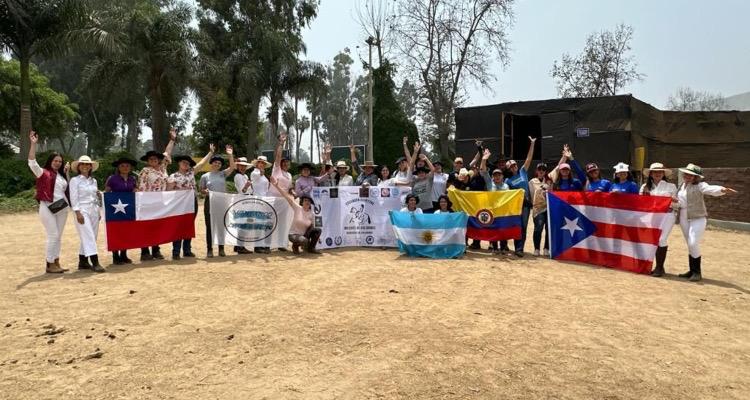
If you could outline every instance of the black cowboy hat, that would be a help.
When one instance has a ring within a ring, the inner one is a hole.
[[[137,166],[137,162],[134,160],[124,156],[120,156],[117,160],[113,161],[111,165],[116,168],[117,167],[121,164],[125,163],[129,164],[133,167]]]
[[[186,161],[189,163],[190,167],[194,167],[196,164],[196,162],[189,156],[185,155],[182,155],[174,157],[174,161],[175,163],[179,163],[181,161]]]
[[[149,150],[145,155],[140,158],[141,161],[148,161],[149,158],[153,156],[153,157],[157,157],[160,161],[164,159],[165,158],[164,154],[153,150]]]
[[[211,158],[209,164],[213,164],[216,161],[220,161],[222,164],[223,167],[224,163],[224,159],[220,156],[214,156],[212,157]]]

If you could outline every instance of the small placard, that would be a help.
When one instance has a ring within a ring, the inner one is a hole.
[[[576,132],[577,137],[589,137],[589,128],[578,128],[577,127]]]

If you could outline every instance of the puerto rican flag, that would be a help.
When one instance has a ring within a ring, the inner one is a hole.
[[[167,243],[182,239],[189,239],[195,236],[194,220],[195,206],[195,195],[193,191],[181,190],[177,191],[153,192],[110,192],[104,194],[104,203],[108,250],[112,251],[146,247]]]
[[[553,259],[593,264],[645,274],[650,272],[661,233],[661,227],[665,218],[675,218],[670,211],[671,198],[667,197],[612,193],[590,192],[548,192],[548,230],[550,237],[550,252]]]

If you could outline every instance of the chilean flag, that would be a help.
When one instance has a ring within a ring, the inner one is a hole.
[[[645,196],[630,194],[591,192],[547,192],[548,216],[548,231],[550,236],[551,258],[558,260],[572,261],[599,265],[647,275],[651,270],[652,262],[658,245],[662,223],[665,218],[674,218],[670,210],[671,198],[658,196]]]
[[[167,243],[182,239],[189,239],[195,236],[194,220],[195,206],[195,192],[186,190],[159,192],[109,192],[104,194],[104,203],[108,250],[112,251],[146,247]]]

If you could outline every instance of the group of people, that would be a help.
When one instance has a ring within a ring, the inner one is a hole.
[[[679,169],[684,179],[680,187],[669,181],[671,170],[658,162],[643,171],[646,182],[639,188],[628,165],[621,162],[614,166],[614,175],[611,181],[602,177],[597,163],[587,163],[582,169],[567,144],[554,168],[539,162],[529,180],[536,139],[530,136],[527,155],[521,164],[514,160],[489,161],[492,154],[480,141],[476,141],[477,151],[470,164],[464,165],[463,157],[455,157],[451,172],[445,172],[440,161],[431,161],[421,150],[421,144],[417,141],[410,150],[407,137],[403,139],[404,155],[395,161],[393,171],[385,164],[377,165],[369,159],[360,164],[355,146],[350,146],[351,167],[343,159],[333,163],[329,144],[324,147],[320,171],[316,174],[313,164],[304,163],[299,166],[299,174],[294,180],[289,170],[292,161],[282,155],[287,136],[280,133],[272,164],[264,155],[249,161],[244,156],[235,159],[232,146],[225,146],[228,161],[215,153],[215,145],[210,145],[208,153],[197,163],[188,155],[171,156],[177,134],[173,128],[165,152],[149,151],[140,159],[148,164],[134,176],[136,161],[125,157],[112,162],[115,171],[104,183],[105,192],[188,190],[194,191],[196,216],[198,208],[197,191],[205,195],[204,210],[206,233],[207,257],[214,257],[210,217],[209,192],[227,192],[227,177],[233,175],[235,190],[243,195],[284,197],[293,209],[293,220],[288,239],[295,254],[304,251],[315,253],[321,230],[314,225],[312,189],[317,186],[402,186],[411,188],[401,211],[417,213],[444,213],[453,212],[447,189],[483,191],[523,190],[521,238],[514,240],[514,255],[523,258],[529,217],[533,220],[533,237],[534,255],[550,255],[545,233],[547,222],[546,191],[594,191],[671,197],[674,216],[665,220],[655,258],[654,276],[663,276],[667,250],[667,239],[674,225],[679,223],[689,248],[689,271],[679,276],[695,281],[701,280],[701,254],[699,245],[706,227],[707,217],[704,195],[717,196],[737,192],[733,189],[704,183],[701,168],[693,164]],[[60,244],[69,206],[75,214],[77,230],[80,240],[78,268],[98,272],[107,271],[99,262],[96,243],[100,218],[101,193],[92,174],[100,165],[85,155],[68,165],[59,153],[52,153],[41,167],[35,159],[37,136],[32,130],[28,164],[36,179],[36,198],[39,203],[39,214],[47,234],[46,273],[61,273],[68,270],[60,265]],[[194,258],[191,237],[172,242],[172,259]],[[140,261],[164,259],[159,245],[140,249]],[[112,253],[113,265],[132,264],[126,250]],[[507,241],[489,243],[492,251],[505,254],[510,252]],[[196,184],[195,173],[207,164],[209,169]],[[233,250],[240,255],[253,252],[237,245]],[[166,167],[174,161],[178,170],[169,175]],[[269,253],[272,249],[255,247],[255,253]],[[224,245],[218,245],[218,256],[226,256]],[[473,241],[470,248],[481,248],[481,242]],[[67,175],[72,171],[77,175],[72,178]]]

